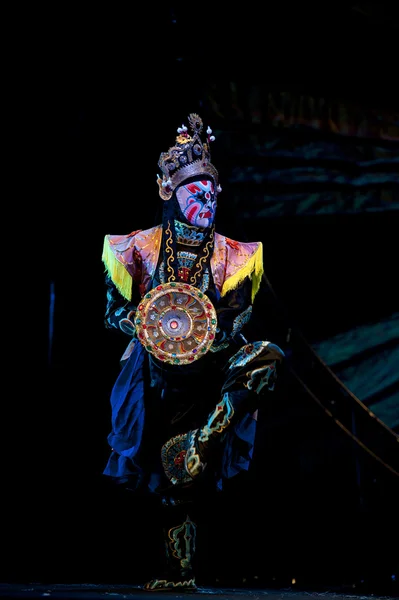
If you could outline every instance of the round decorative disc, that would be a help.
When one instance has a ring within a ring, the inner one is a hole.
[[[199,290],[191,285],[171,282],[159,285],[145,295],[137,309],[135,319],[136,332],[139,340],[147,350],[160,360],[174,364],[188,364],[198,359],[208,351],[214,341],[217,324],[217,320],[215,308],[207,296]]]

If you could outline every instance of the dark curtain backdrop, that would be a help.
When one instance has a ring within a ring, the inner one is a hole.
[[[215,150],[220,161],[224,187],[219,203],[226,231],[262,240],[265,251],[265,286],[256,306],[257,324],[251,332],[256,338],[263,331],[287,350],[289,368],[276,403],[264,410],[255,469],[257,486],[266,472],[277,479],[281,497],[272,484],[272,495],[291,514],[290,525],[301,540],[315,515],[328,520],[332,529],[321,527],[318,544],[328,531],[335,544],[336,536],[359,541],[368,558],[360,551],[362,565],[372,569],[377,557],[372,548],[384,548],[396,530],[394,505],[398,502],[399,460],[398,443],[399,421],[399,360],[398,299],[396,277],[398,254],[397,237],[399,222],[399,109],[386,109],[383,102],[355,100],[340,94],[317,95],[234,81],[209,83],[207,97],[208,118],[217,126]],[[276,475],[273,464],[277,452],[291,466]],[[397,565],[390,552],[384,555],[386,564]]]
[[[367,107],[342,100],[281,91],[270,91],[266,85],[245,85],[233,81],[223,86],[209,85],[208,102],[220,130],[218,155],[228,154],[230,161],[223,163],[229,198],[228,209],[239,215],[238,220],[265,242],[267,262],[270,222],[288,225],[277,242],[277,251],[282,253],[288,264],[300,260],[298,288],[309,285],[308,294],[321,285],[332,294],[324,299],[307,330],[308,340],[323,359],[352,391],[389,427],[398,432],[399,418],[399,339],[397,325],[396,263],[399,255],[396,242],[399,210],[399,112]],[[283,289],[284,300],[299,319],[304,320],[296,304],[296,285],[289,290]],[[281,276],[273,273],[273,279],[279,287]],[[302,235],[292,234],[291,228],[304,231]],[[321,238],[326,231],[329,239]]]

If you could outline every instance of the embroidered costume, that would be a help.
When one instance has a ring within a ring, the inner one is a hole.
[[[243,334],[252,312],[252,306],[261,283],[263,270],[262,242],[242,243],[215,232],[215,212],[220,188],[217,171],[210,161],[210,143],[215,140],[209,127],[205,143],[200,138],[204,125],[198,114],[188,116],[191,134],[184,125],[179,129],[175,145],[161,155],[158,164],[163,174],[157,178],[161,197],[164,201],[162,223],[146,230],[136,230],[128,234],[105,236],[102,258],[106,269],[105,279],[107,294],[105,325],[131,338],[121,359],[121,371],[111,392],[112,423],[108,440],[111,452],[103,474],[132,490],[157,496],[165,510],[165,573],[143,586],[148,591],[196,591],[193,567],[196,526],[190,515],[190,506],[204,489],[222,489],[223,481],[250,467],[256,429],[256,409],[274,387],[279,366],[284,356],[281,348],[268,341],[247,342]]]

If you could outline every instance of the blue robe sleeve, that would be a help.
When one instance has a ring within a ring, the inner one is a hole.
[[[141,442],[143,433],[145,412],[144,399],[144,360],[146,352],[143,346],[137,341],[129,358],[124,365],[111,391],[111,431],[108,437],[108,442],[111,447],[112,451],[103,473],[121,481],[127,480],[132,475],[140,473],[140,469],[135,461]]]

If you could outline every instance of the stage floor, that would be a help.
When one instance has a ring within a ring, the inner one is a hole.
[[[208,588],[201,586],[195,594],[172,592],[145,592],[138,586],[95,584],[69,584],[21,583],[2,583],[0,587],[0,597],[13,599],[24,598],[37,599],[100,600],[142,600],[146,597],[158,600],[167,598],[172,600],[190,597],[199,597],[203,600],[210,598],[217,600],[260,600],[264,599],[273,600],[363,600],[396,600],[399,596],[385,595],[348,593],[328,590],[322,591],[314,591],[296,590],[291,588],[281,589]]]

